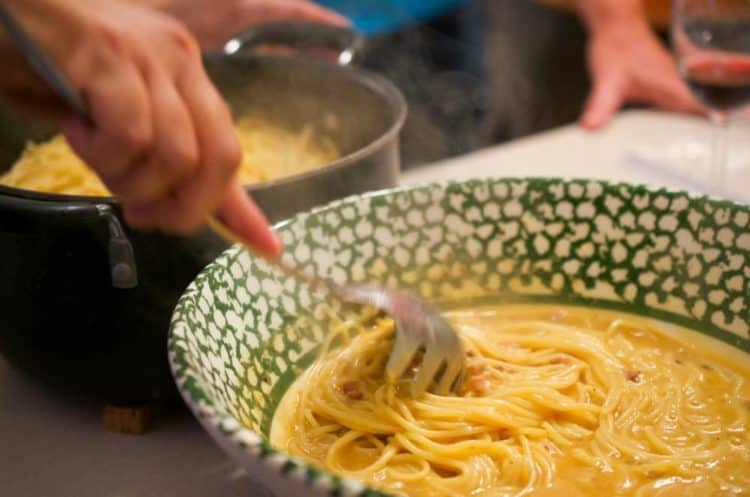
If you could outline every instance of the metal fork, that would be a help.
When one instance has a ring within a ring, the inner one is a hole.
[[[461,342],[455,331],[438,310],[412,293],[373,285],[352,285],[338,286],[329,281],[309,275],[286,263],[280,257],[271,258],[261,255],[215,218],[208,218],[208,226],[227,241],[239,243],[254,255],[262,257],[285,274],[314,288],[321,288],[344,303],[368,305],[382,310],[393,318],[396,326],[395,342],[386,366],[386,380],[395,383],[410,369],[417,353],[423,352],[423,358],[411,384],[410,392],[413,397],[417,397],[429,389],[443,395],[456,391],[463,376],[465,359]],[[71,110],[88,118],[88,110],[78,91],[55,66],[51,60],[7,10],[0,5],[0,24],[4,26],[39,75]]]
[[[395,341],[385,369],[386,382],[395,383],[411,369],[416,355],[422,352],[422,358],[410,385],[410,395],[415,398],[429,390],[439,395],[446,395],[457,392],[465,370],[465,357],[462,344],[456,332],[437,308],[410,292],[392,289],[377,285],[361,284],[337,285],[327,280],[310,275],[288,264],[279,257],[271,258],[260,254],[214,217],[208,220],[209,228],[229,242],[239,243],[252,254],[263,258],[285,274],[313,288],[322,289],[342,302],[373,306],[391,316],[395,324]]]
[[[0,4],[0,24],[16,44],[34,70],[62,100],[70,109],[82,116],[88,116],[87,108],[79,92],[68,80],[31,36],[26,31],[6,7]]]

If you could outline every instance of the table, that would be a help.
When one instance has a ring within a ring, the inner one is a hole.
[[[646,184],[652,186],[682,189],[698,193],[713,193],[706,187],[711,173],[707,165],[712,129],[704,119],[646,110],[623,111],[603,130],[593,133],[576,126],[567,126],[449,160],[436,163],[404,173],[401,184],[410,185],[434,181],[459,180],[475,177],[506,176],[539,176],[573,178],[581,177]],[[750,112],[745,112],[730,129],[726,189],[720,195],[737,201],[750,202]]]
[[[185,413],[162,419],[146,436],[130,436],[106,432],[100,426],[100,406],[83,403],[46,389],[19,374],[0,357],[0,496],[16,497],[264,497],[265,491],[236,468],[210,440],[191,416]],[[663,151],[679,148],[681,143],[705,143],[709,129],[702,120],[647,111],[622,112],[602,133],[590,134],[573,125],[411,171],[403,175],[404,186],[426,182],[488,176],[540,176],[589,177],[699,190],[703,187],[691,174],[696,171],[678,170],[663,163],[675,155]],[[737,143],[750,142],[750,131],[743,125],[738,128]],[[741,179],[750,169],[750,159],[744,167],[736,167],[732,174]]]

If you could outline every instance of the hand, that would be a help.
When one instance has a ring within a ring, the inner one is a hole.
[[[344,17],[307,0],[131,0],[152,6],[181,20],[195,36],[203,49],[217,49],[222,47],[225,42],[245,29],[262,23],[285,21],[302,21],[324,23],[342,26],[347,26],[350,22]]]
[[[588,63],[593,86],[581,118],[582,125],[589,129],[597,129],[605,125],[623,104],[630,103],[650,104],[665,110],[694,113],[704,113],[703,109],[680,78],[675,61],[654,34],[643,16],[623,16],[616,19],[611,19],[592,29],[588,50]]]
[[[99,0],[82,3],[75,0],[19,0],[9,5],[27,29],[84,97],[89,109],[91,121],[75,115],[62,117],[62,130],[72,147],[99,175],[107,186],[121,200],[126,220],[133,226],[187,235],[202,226],[206,217],[217,209],[230,227],[246,236],[262,253],[276,254],[281,246],[260,211],[235,183],[235,173],[241,158],[241,150],[228,109],[204,71],[197,42],[178,21],[154,10],[113,0]],[[31,83],[40,101],[49,98],[49,92]]]

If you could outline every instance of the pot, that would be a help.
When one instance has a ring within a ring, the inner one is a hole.
[[[179,295],[198,272],[227,246],[207,230],[187,238],[133,231],[124,224],[117,199],[46,194],[0,186],[0,304],[4,321],[0,329],[0,352],[14,365],[45,382],[110,404],[133,405],[171,396],[174,390],[166,355],[166,338],[170,316]],[[355,59],[362,40],[351,31],[319,25],[286,23],[263,26],[228,42],[225,52],[204,54],[205,68],[237,116],[249,112],[296,128],[307,122],[321,128],[338,144],[343,156],[333,163],[305,173],[246,187],[273,222],[347,195],[395,186],[399,169],[398,136],[406,114],[405,100],[393,85],[378,75],[345,65]],[[339,50],[338,63],[298,54],[260,54],[255,48],[268,42],[303,49],[312,47]],[[0,172],[13,164],[0,164]]]

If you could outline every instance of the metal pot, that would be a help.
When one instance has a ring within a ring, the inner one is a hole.
[[[0,327],[0,351],[12,364],[49,383],[111,403],[133,404],[171,395],[173,386],[166,357],[166,337],[170,315],[179,295],[200,270],[225,248],[225,243],[206,231],[188,239],[133,231],[123,224],[117,199],[53,195],[0,187],[0,307],[4,321]],[[228,43],[226,52],[205,54],[203,63],[235,114],[253,113],[296,128],[307,121],[323,128],[343,152],[342,158],[317,170],[269,182],[246,187],[273,221],[347,195],[396,185],[399,168],[398,137],[407,109],[401,93],[384,78],[343,64],[354,59],[361,40],[349,30],[306,24],[274,24],[248,32]],[[259,54],[253,49],[266,43],[340,50],[339,64],[300,55]],[[11,167],[9,163],[0,165],[0,171]]]

